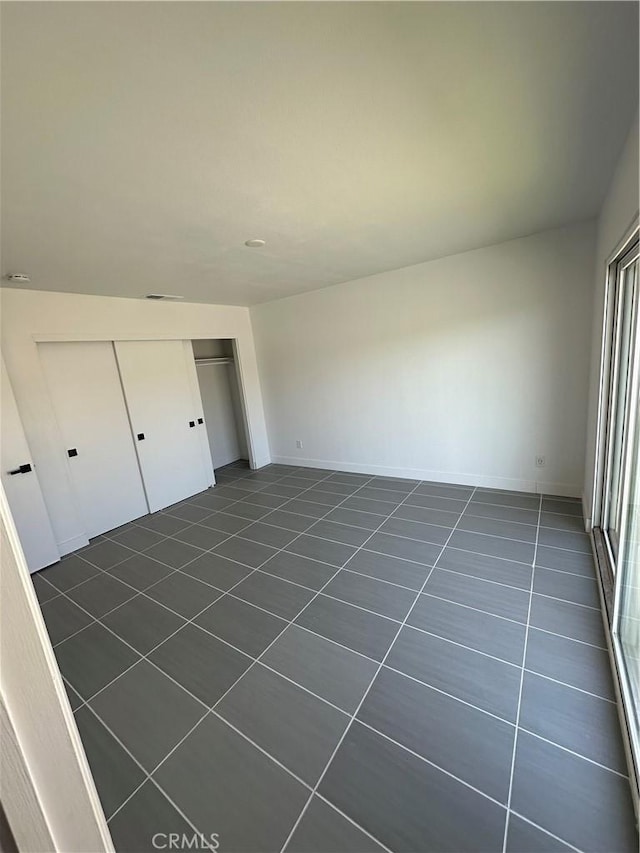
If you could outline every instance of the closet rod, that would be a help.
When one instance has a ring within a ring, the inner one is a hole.
[[[201,364],[234,364],[234,359],[230,355],[225,357],[208,357],[194,358],[196,365]]]

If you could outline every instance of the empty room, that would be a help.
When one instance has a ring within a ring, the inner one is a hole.
[[[244,853],[637,853],[640,764],[640,503],[639,6],[637,2],[309,2],[3,1],[1,15],[1,310],[0,849],[5,853],[144,853],[203,850]]]

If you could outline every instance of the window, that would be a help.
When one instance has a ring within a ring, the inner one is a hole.
[[[603,409],[604,463],[599,488],[601,510],[594,530],[595,538],[604,544],[604,555],[612,581],[613,603],[610,613],[612,641],[632,747],[638,762],[638,722],[640,718],[640,375],[640,287],[638,232],[609,268],[606,327],[608,331],[604,365],[608,378],[608,392],[605,396]]]

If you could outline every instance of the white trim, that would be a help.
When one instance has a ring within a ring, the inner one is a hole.
[[[632,695],[628,677],[622,658],[619,640],[616,634],[612,634],[609,649],[609,653],[614,674],[614,689],[617,699],[618,715],[622,731],[622,739],[629,775],[633,803],[637,821],[640,817],[640,769],[636,763],[636,756],[640,756],[640,734],[633,724],[636,716],[632,702]]]
[[[597,586],[600,602],[600,611],[603,624],[606,648],[611,668],[617,714],[621,732],[623,748],[629,774],[630,791],[637,820],[640,813],[640,778],[635,764],[632,741],[625,705],[625,696],[623,682],[623,675],[620,669],[614,645],[614,641],[607,618],[607,611],[602,584],[598,582]],[[594,560],[597,566],[598,558],[593,537],[591,537],[592,552]]]
[[[637,727],[639,710],[633,696],[618,632],[619,626],[622,589],[622,568],[614,580],[614,601],[611,622],[611,642],[614,671],[619,688],[624,719],[623,736],[629,769],[630,780],[635,781],[635,789],[632,783],[632,796],[636,813],[638,815],[640,793],[637,762],[640,758],[640,739]],[[636,300],[635,308],[636,314],[632,321],[632,330],[631,351],[629,355],[630,373],[624,417],[628,425],[625,433],[621,452],[623,463],[620,479],[622,489],[619,504],[621,510],[629,504],[631,484],[632,449],[636,432],[640,427],[637,417],[637,404],[640,386],[640,319],[637,313],[638,305]],[[629,516],[623,511],[619,534],[619,545],[616,564],[622,567],[625,561],[626,551],[629,544],[628,537]],[[636,295],[640,290],[640,275],[638,275],[635,283]],[[605,486],[606,479],[602,484],[602,490]]]
[[[301,468],[309,467],[375,476],[393,477],[401,479],[426,480],[451,485],[452,483],[479,488],[492,488],[510,491],[522,491],[553,496],[581,498],[583,488],[576,484],[546,482],[524,479],[517,479],[453,472],[446,472],[415,468],[402,468],[382,466],[366,463],[282,456],[273,456],[271,461],[275,464],[295,465]]]
[[[99,342],[122,341],[142,341],[193,340],[235,340],[235,335],[231,334],[201,335],[186,331],[182,334],[175,332],[168,333],[146,332],[120,334],[112,331],[108,333],[82,332],[74,332],[70,331],[62,333],[32,333],[30,337],[35,343],[50,342]]]
[[[588,535],[591,533],[593,526],[593,521],[589,514],[589,507],[586,500],[586,496],[584,494],[581,496],[581,500],[582,512],[584,521],[585,531]]]
[[[623,342],[625,299],[628,291],[626,271],[629,264],[623,264],[628,255],[633,253],[632,263],[637,260],[638,246],[637,241],[631,250],[625,247],[625,253],[616,259],[610,266],[607,281],[607,285],[615,300],[610,307],[610,333],[608,339],[608,350],[607,372],[608,386],[606,390],[607,407],[604,424],[603,447],[603,466],[601,472],[601,488],[596,490],[599,504],[599,526],[605,531],[609,526],[611,495],[607,489],[613,471],[615,446],[615,427],[618,416],[618,406],[622,403],[626,409],[622,414],[625,423],[629,421],[629,410],[633,392],[636,351],[637,347],[636,338],[638,326],[638,311],[635,286],[631,287],[631,297],[629,323],[629,350],[625,365],[620,364]],[[619,470],[619,485],[624,488],[627,464],[627,450],[629,430],[625,430],[620,449],[620,459],[624,467]],[[623,368],[627,378],[624,400],[619,399],[619,378]],[[617,502],[617,515],[621,511],[624,501],[624,496]],[[637,238],[635,231],[633,243]]]
[[[238,339],[231,337],[233,354],[232,363],[239,391],[240,404],[242,417],[245,430],[245,437],[250,469],[256,469],[271,462],[271,458],[261,459],[256,455],[253,425],[249,416],[245,388],[244,372]]]
[[[28,820],[10,822],[10,828],[18,849],[28,851],[47,851],[55,849],[55,844],[43,809],[33,785],[29,770],[7,708],[0,696],[0,764],[2,768],[2,775],[0,782],[1,799],[5,813],[10,815],[21,814],[28,815]],[[6,780],[12,780],[12,784],[1,783],[2,777]]]
[[[596,448],[593,473],[593,488],[590,511],[584,514],[589,517],[591,526],[602,526],[603,490],[607,452],[607,424],[610,402],[611,375],[610,371],[612,354],[611,349],[613,341],[615,309],[611,296],[615,291],[615,277],[617,261],[626,251],[635,238],[639,227],[638,214],[636,213],[625,234],[605,262],[605,288],[600,350],[598,400],[595,443]]]
[[[638,425],[636,414],[639,386],[638,365],[640,350],[638,338],[640,334],[640,326],[637,307],[637,302],[633,307],[629,361],[629,377],[625,403],[624,420],[627,425],[622,443],[621,452],[622,467],[620,474],[621,491],[617,514],[618,516],[629,503],[632,456],[631,450]],[[619,544],[616,563],[622,566],[624,562],[628,543],[627,539],[628,515],[623,512],[619,532]],[[617,581],[614,585],[614,603],[612,619],[612,636],[616,632],[619,619],[620,600],[622,583]],[[636,284],[636,294],[631,294],[635,302],[636,296],[640,291],[640,275]],[[602,485],[603,491],[607,481],[605,480]],[[606,541],[606,532],[603,527]]]
[[[8,743],[3,739],[3,753],[20,772],[9,773],[5,764],[0,779],[1,794],[7,820],[20,849],[26,851],[94,851],[98,853],[112,853],[114,848],[32,583],[4,491],[0,488],[0,532],[2,540],[1,606],[2,610],[2,667],[0,671],[0,694],[6,714],[3,720],[3,732],[9,732]]]
[[[605,289],[601,341],[598,403],[593,476],[593,489],[588,530],[598,527],[603,530],[603,542],[608,551],[610,546],[605,532],[608,510],[605,492],[610,474],[611,443],[610,438],[614,405],[615,385],[614,380],[618,347],[616,340],[618,265],[639,235],[640,224],[637,212],[624,236],[607,259],[605,267]],[[628,767],[633,804],[637,816],[639,812],[640,788],[637,762],[639,754],[638,734],[633,729],[635,713],[626,673],[616,633],[621,585],[619,577],[614,577],[614,603],[611,624],[608,623],[602,583],[598,583],[602,615],[613,678],[624,749]],[[628,407],[638,390],[639,376],[638,353],[638,341],[634,339],[629,359],[631,372],[626,403]],[[624,447],[622,457],[625,471],[621,471],[620,484],[623,491],[621,506],[628,492],[628,470],[630,461]],[[597,564],[597,555],[592,537],[592,546]],[[622,562],[624,556],[620,551],[617,562]],[[624,543],[624,535],[620,535],[620,542]],[[628,434],[623,444],[628,445]],[[638,317],[634,320],[637,330]],[[622,523],[626,529],[626,520]]]

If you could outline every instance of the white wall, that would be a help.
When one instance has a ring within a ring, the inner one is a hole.
[[[65,448],[60,435],[37,350],[37,340],[87,340],[233,338],[237,340],[240,367],[246,398],[250,437],[258,467],[270,461],[268,444],[251,326],[248,308],[194,304],[157,303],[141,300],[10,289],[3,289],[0,298],[2,313],[2,349],[34,461],[37,467],[52,525],[61,553],[67,553],[87,543],[83,528],[76,508],[67,466]]]
[[[582,491],[590,345],[595,224],[591,222],[550,231],[251,308],[273,460],[357,471],[573,495]],[[534,467],[537,454],[546,456],[545,468]],[[303,440],[303,450],[296,450],[296,439]]]
[[[588,424],[585,465],[585,483],[583,501],[588,524],[590,526],[594,495],[594,477],[597,446],[598,403],[600,376],[600,360],[602,340],[606,274],[607,265],[632,224],[638,218],[639,204],[639,117],[636,116],[619,159],[601,210],[597,225],[595,279],[591,363],[589,390]]]

